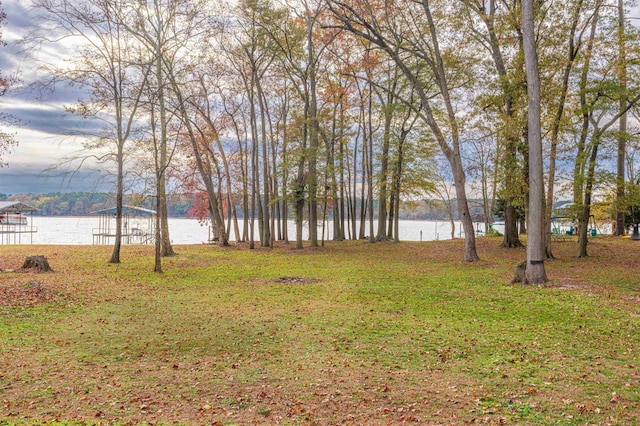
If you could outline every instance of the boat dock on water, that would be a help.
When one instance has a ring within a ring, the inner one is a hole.
[[[37,232],[37,228],[30,225],[30,219],[37,210],[36,208],[21,202],[11,201],[0,201],[0,244],[12,244],[33,243],[33,234]]]

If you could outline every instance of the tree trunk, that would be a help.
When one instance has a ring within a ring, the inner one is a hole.
[[[342,135],[344,124],[344,111],[342,99],[340,99],[338,118],[339,133],[334,131],[333,136],[331,140],[330,153],[331,160],[329,165],[329,169],[331,176],[331,196],[333,200],[333,241],[344,241],[344,215],[343,210],[344,206],[342,198],[343,192],[339,193],[342,182],[338,183],[338,174],[335,169],[339,168],[339,174],[344,172],[340,169],[344,166],[341,158],[336,160],[336,142],[341,148],[342,142]],[[340,157],[343,155],[339,152]]]
[[[155,230],[154,228],[155,236],[154,241],[155,239],[154,272],[157,273],[163,273],[162,264],[161,236],[161,227],[160,216],[156,213],[155,219]],[[159,209],[160,204],[159,197],[156,196],[156,212]]]
[[[583,0],[579,0],[576,5],[574,10],[571,27],[569,34],[569,42],[567,58],[567,62],[564,69],[562,83],[561,93],[558,102],[555,116],[552,124],[550,156],[549,161],[548,185],[546,205],[545,224],[545,256],[549,259],[553,259],[551,239],[555,178],[556,170],[557,148],[559,139],[560,124],[564,113],[564,109],[569,86],[569,80],[572,68],[580,48],[582,39],[578,39],[577,47],[575,38],[577,31],[576,31],[582,11]]]
[[[528,101],[529,183],[528,235],[526,277],[528,282],[532,284],[539,284],[548,281],[544,265],[544,240],[543,236],[544,228],[544,187],[542,153],[540,90],[540,83],[534,24],[533,0],[522,0],[523,42],[526,68]]]
[[[511,248],[522,247],[522,243],[519,238],[518,225],[517,215],[517,211],[514,205],[505,199],[505,232],[503,236],[503,241],[500,247],[507,248]]]
[[[30,269],[34,269],[40,272],[54,272],[50,266],[46,257],[41,255],[35,256],[27,256],[21,268],[22,270]]]
[[[514,136],[513,123],[516,119],[516,109],[514,105],[514,89],[507,69],[502,51],[502,46],[495,27],[495,16],[497,9],[495,0],[489,0],[487,4],[488,8],[479,9],[471,5],[471,9],[477,12],[487,28],[487,36],[488,47],[495,65],[500,82],[504,104],[505,124],[502,131],[505,142],[504,168],[505,172],[504,186],[506,191],[504,212],[505,224],[505,230],[501,247],[506,248],[513,248],[522,247],[517,228],[517,212],[515,191],[520,191],[516,174],[517,166],[517,152],[518,138]]]
[[[122,242],[122,224],[124,183],[123,182],[124,178],[123,173],[123,149],[122,144],[119,144],[117,158],[117,176],[116,199],[116,232],[113,250],[109,263],[117,264],[120,263],[120,254]]]
[[[589,72],[591,59],[597,30],[597,26],[599,19],[599,10],[602,0],[598,0],[591,24],[590,34],[586,44],[585,55],[579,85],[579,95],[580,107],[582,115],[582,122],[581,131],[578,142],[573,174],[573,202],[578,205],[582,205],[583,201],[584,177],[585,169],[587,161],[586,156],[587,155],[586,146],[589,128],[589,110],[586,97]]]
[[[158,191],[157,196],[159,201],[157,213],[156,214],[160,216],[162,257],[174,256],[175,254],[170,238],[168,222],[167,197],[166,196],[166,175],[163,171],[167,168],[163,166],[163,170],[158,182]]]
[[[288,167],[283,167],[282,176],[282,192],[281,190],[282,197],[281,204],[282,218],[283,240],[287,245],[289,242],[288,225],[287,220],[288,222],[288,187],[287,183],[289,178],[288,171]],[[288,136],[287,130],[288,126],[288,98],[285,90],[285,99],[283,103],[282,126],[283,130],[282,143],[282,161],[284,165],[288,165],[288,152],[287,148],[288,144],[287,136]]]
[[[295,216],[296,214],[296,248],[301,249],[303,248],[303,240],[302,235],[303,231],[304,209],[304,183],[303,172],[299,171],[304,167],[304,158],[302,157],[299,161],[299,169],[298,178],[294,182]]]
[[[399,235],[399,216],[400,204],[401,182],[403,170],[404,156],[404,144],[409,133],[409,130],[403,129],[398,142],[398,148],[397,159],[393,176],[392,191],[394,195],[394,200],[393,204],[394,208],[393,215],[393,236],[394,242],[398,243],[400,242]]]
[[[162,256],[171,256],[175,255],[170,239],[168,223],[168,215],[166,201],[166,170],[168,166],[167,161],[167,152],[168,146],[167,129],[168,125],[167,112],[165,101],[164,76],[161,52],[162,50],[162,34],[158,31],[155,50],[157,56],[156,63],[156,78],[158,86],[158,93],[157,93],[160,118],[160,137],[158,174],[157,177],[157,209],[156,213],[160,219],[161,233],[161,252]]]
[[[350,239],[355,240],[358,238],[357,229],[357,183],[358,143],[363,132],[362,122],[364,121],[364,109],[363,105],[360,105],[361,109],[359,116],[360,116],[360,123],[357,127],[357,133],[354,139],[354,146],[352,159],[353,165],[353,170],[349,166],[347,179],[348,183],[348,201],[347,199],[348,209],[347,214],[349,223],[348,228],[350,236]]]
[[[465,177],[464,170],[460,156],[456,155],[450,159],[452,170],[454,177],[458,210],[462,224],[463,231],[465,235],[464,261],[473,262],[480,260],[476,249],[475,238],[475,231],[473,227],[473,223],[469,209],[465,186]]]
[[[261,218],[261,208],[259,200],[259,177],[258,154],[258,144],[257,115],[255,105],[255,90],[256,70],[252,68],[250,84],[248,88],[248,98],[250,109],[251,143],[251,194],[250,198],[251,202],[251,212],[249,234],[249,249],[255,249],[255,222],[257,217],[258,221],[259,233],[262,229]],[[262,236],[260,233],[260,239],[262,242]]]
[[[367,171],[367,208],[369,227],[369,242],[375,242],[374,228],[373,199],[373,118],[373,85],[370,81],[369,86],[369,112],[367,124],[369,136],[367,147],[367,155],[365,164],[363,164]]]
[[[334,202],[337,204],[339,225],[338,229],[339,233],[336,238],[339,242],[345,240],[345,226],[347,226],[345,211],[345,161],[344,136],[346,124],[345,123],[345,113],[346,107],[344,102],[341,102],[340,109],[339,129],[340,129],[338,140],[338,156],[339,171],[338,175],[334,174],[334,179],[336,187],[336,192],[337,200]]]
[[[595,170],[597,162],[597,158],[599,147],[601,140],[601,131],[595,128],[592,137],[592,150],[590,155],[585,183],[584,201],[579,222],[579,239],[578,243],[579,247],[577,257],[587,257],[588,229],[589,222],[593,188],[595,181]]]
[[[314,18],[307,10],[307,31],[309,78],[309,93],[310,97],[309,112],[310,125],[309,130],[309,159],[308,174],[309,202],[309,237],[311,247],[318,247],[317,225],[318,217],[317,189],[318,187],[317,162],[319,144],[320,130],[319,126],[316,81],[316,75],[317,59],[315,55],[313,33]]]
[[[625,235],[625,213],[624,209],[625,185],[625,170],[627,119],[626,113],[623,113],[619,120],[618,150],[617,153],[617,177],[616,184],[617,188],[616,195],[616,218],[615,235],[620,236]],[[619,83],[623,94],[620,100],[620,112],[626,110],[626,95],[627,79],[626,56],[625,28],[624,4],[623,0],[618,0],[618,14],[619,61]]]
[[[299,153],[297,176],[293,183],[293,189],[295,205],[296,229],[296,248],[301,249],[303,248],[303,240],[302,236],[303,230],[305,195],[305,176],[304,172],[305,164],[305,153],[307,145],[308,133],[308,101],[306,103],[304,113],[304,123],[302,143],[302,148],[300,154]],[[308,95],[306,98],[308,100]]]
[[[391,134],[391,127],[393,115],[392,105],[393,99],[393,95],[389,94],[387,98],[387,102],[384,106],[384,131],[380,165],[379,184],[378,226],[376,240],[385,242],[388,238],[386,230],[387,208],[387,193],[389,153]],[[395,84],[393,84],[391,90],[395,90]]]
[[[242,203],[243,207],[243,228],[241,241],[245,242],[250,240],[249,232],[251,208],[250,204],[249,181],[250,181],[249,174],[249,154],[248,139],[244,137],[244,154],[243,156],[242,142],[239,143],[240,149],[242,168],[242,177],[243,199]]]
[[[236,235],[236,241],[243,242],[248,240],[248,225],[247,221],[248,207],[248,183],[246,151],[246,137],[241,136],[239,125],[234,116],[234,112],[229,112],[225,103],[225,111],[231,120],[238,143],[238,151],[239,157],[238,161],[240,169],[240,179],[242,191],[240,204],[241,203],[243,214],[243,220],[242,231],[237,230]]]
[[[363,132],[361,164],[361,176],[362,176],[360,188],[360,222],[358,239],[364,239],[366,235],[366,213],[368,204],[366,199],[365,190],[368,179],[367,180],[368,167],[366,166],[368,161],[367,156],[370,135],[368,130],[366,117],[370,117],[372,113],[371,108],[371,103],[370,101],[367,110],[367,116],[363,115]]]
[[[256,86],[260,109],[261,131],[260,139],[262,148],[263,182],[263,204],[261,240],[262,247],[272,247],[272,235],[270,213],[271,202],[270,197],[270,182],[269,161],[267,145],[267,132],[266,119],[267,113],[260,80],[256,79]]]

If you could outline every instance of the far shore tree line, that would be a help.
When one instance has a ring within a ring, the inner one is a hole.
[[[38,209],[34,216],[88,216],[105,209],[111,209],[115,206],[116,194],[112,193],[80,192],[57,192],[44,194],[0,194],[0,201],[19,201]],[[452,221],[459,221],[460,217],[455,207],[455,200],[446,200],[430,199],[426,200],[404,201],[400,203],[398,218],[402,220]],[[204,219],[200,216],[202,211],[198,202],[200,198],[199,194],[174,194],[170,192],[167,196],[167,211],[169,217],[190,218]],[[143,194],[126,194],[122,200],[125,205],[154,209],[155,200]],[[471,200],[471,211],[475,222],[485,222],[482,213],[482,200]],[[245,215],[242,207],[239,203],[236,207],[236,213],[239,219],[249,218],[250,214]],[[501,211],[497,210],[494,220],[502,220]],[[374,207],[374,219],[377,219],[377,212]],[[362,200],[356,200],[359,209]],[[373,206],[377,207],[376,199]]]
[[[335,240],[368,236],[371,242],[397,239],[402,200],[435,197],[457,211],[465,237],[464,260],[478,261],[470,200],[481,198],[484,221],[491,222],[497,203],[503,205],[505,230],[502,247],[510,248],[522,246],[518,225],[525,217],[528,249],[527,275],[530,282],[545,281],[544,260],[552,257],[552,208],[560,181],[576,207],[580,231],[577,256],[587,256],[588,225],[597,196],[611,205],[616,235],[624,235],[630,210],[638,204],[638,129],[634,128],[640,99],[640,38],[626,14],[624,0],[568,0],[563,2],[475,0],[380,1],[376,0],[239,0],[33,0],[33,8],[39,13],[38,26],[25,42],[30,46],[74,45],[76,54],[63,63],[41,63],[48,76],[43,88],[65,83],[86,88],[87,98],[67,107],[70,114],[102,120],[101,133],[84,140],[85,155],[67,160],[67,167],[96,161],[102,169],[110,166],[117,180],[115,205],[121,211],[127,187],[143,185],[153,197],[158,214],[156,270],[161,272],[161,257],[173,254],[167,223],[167,186],[177,184],[182,192],[199,193],[199,215],[210,219],[220,245],[227,245],[229,230],[251,245],[271,246],[277,240],[295,239],[296,247],[303,247],[302,228],[309,222],[309,246],[318,246],[317,224],[329,223]],[[296,219],[296,236],[290,236],[284,223],[290,218]],[[120,262],[120,243],[117,237],[110,262]],[[250,221],[239,221],[239,205]]]
[[[0,201],[18,201],[39,209],[34,215],[38,216],[84,216],[91,215],[101,210],[110,209],[115,206],[116,194],[112,193],[88,192],[57,192],[44,194],[0,194]],[[174,217],[190,217],[190,211],[193,207],[195,195],[169,194],[167,198],[167,207],[168,215]],[[139,207],[153,209],[153,200],[141,194],[127,194],[123,199],[124,204]]]

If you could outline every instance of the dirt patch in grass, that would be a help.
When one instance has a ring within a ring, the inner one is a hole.
[[[281,277],[277,278],[267,281],[267,283],[276,284],[308,284],[322,282],[318,279],[302,277],[287,276],[285,277]]]
[[[549,282],[544,284],[539,287],[544,288],[557,289],[566,290],[588,290],[593,289],[593,286],[582,280],[567,278],[562,278],[562,279]]]

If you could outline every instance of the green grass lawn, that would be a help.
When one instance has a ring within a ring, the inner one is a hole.
[[[592,240],[589,259],[575,259],[575,243],[557,243],[556,259],[546,264],[551,283],[543,288],[509,284],[512,266],[525,257],[524,250],[498,250],[499,238],[479,239],[481,263],[462,263],[462,241],[370,245],[363,242],[329,243],[322,248],[297,250],[287,246],[257,250],[179,245],[177,257],[164,259],[164,275],[153,274],[153,248],[125,246],[122,265],[107,265],[110,247],[0,246],[0,269],[18,268],[26,255],[45,254],[56,272],[43,274],[0,272],[0,424],[141,424],[396,424],[404,422],[418,424],[640,424],[640,244],[626,239],[602,238]]]

